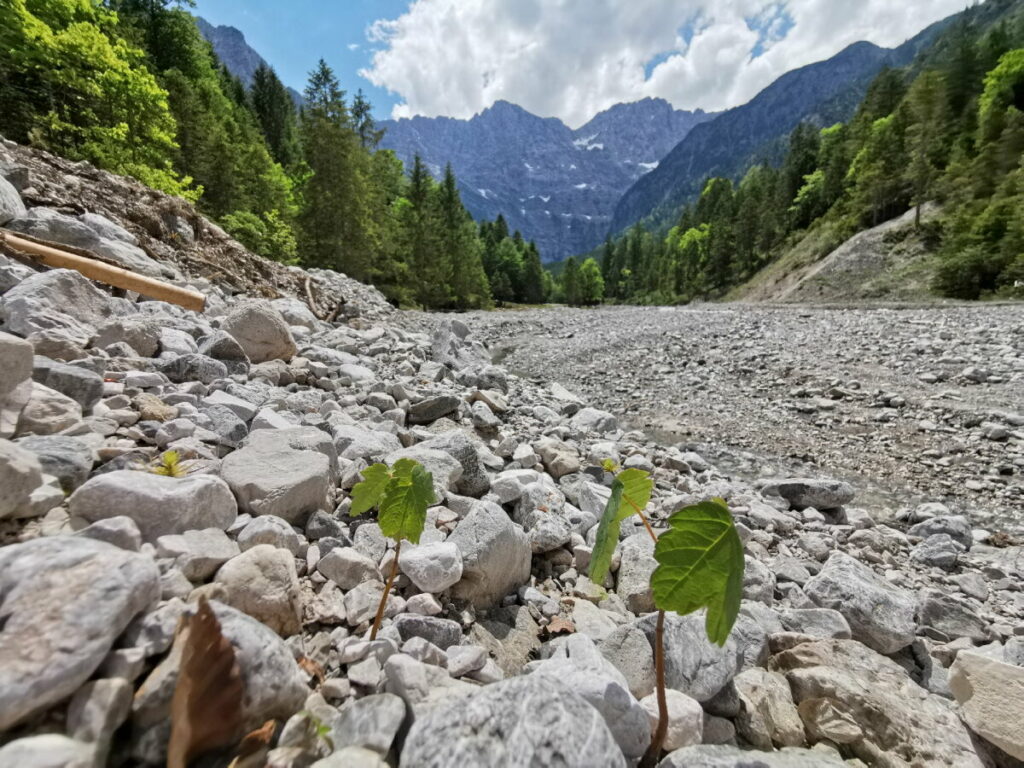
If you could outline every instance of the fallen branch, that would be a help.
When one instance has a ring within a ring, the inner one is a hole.
[[[0,229],[0,242],[10,248],[33,257],[37,261],[50,267],[73,269],[91,279],[125,290],[129,290],[152,299],[169,302],[197,312],[203,312],[206,298],[202,293],[183,288],[152,278],[140,275],[120,267],[105,263],[97,259],[79,255],[55,246],[42,244]]]

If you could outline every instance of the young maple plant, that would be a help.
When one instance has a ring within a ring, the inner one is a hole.
[[[419,463],[411,459],[403,458],[390,467],[382,463],[371,465],[362,471],[363,480],[352,488],[352,505],[349,515],[360,516],[374,507],[378,507],[378,523],[383,534],[396,542],[393,562],[371,629],[370,640],[375,639],[385,612],[386,604],[398,571],[401,546],[404,539],[418,545],[425,526],[427,508],[436,502],[432,475]]]
[[[653,483],[647,472],[637,469],[625,469],[614,476],[609,499],[599,524],[588,572],[592,581],[601,586],[610,569],[622,522],[636,513],[655,542],[654,557],[658,564],[650,581],[655,606],[658,610],[655,634],[655,668],[659,721],[640,766],[656,766],[668,728],[667,698],[665,690],[664,637],[665,611],[670,610],[682,615],[706,608],[705,630],[711,642],[723,647],[738,616],[741,602],[744,568],[743,547],[728,508],[722,499],[714,499],[680,509],[668,519],[669,528],[657,536],[644,512],[652,493]],[[614,473],[617,469],[613,462],[605,462],[604,469]]]

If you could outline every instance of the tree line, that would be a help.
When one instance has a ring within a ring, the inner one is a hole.
[[[644,303],[670,303],[723,296],[800,242],[812,242],[822,256],[857,232],[914,209],[916,222],[936,250],[938,263],[933,288],[942,295],[969,299],[1020,292],[1024,269],[1024,21],[1015,0],[991,0],[964,13],[915,63],[904,69],[885,69],[877,75],[850,122],[822,128],[804,122],[792,132],[782,162],[754,164],[738,183],[726,178],[708,178],[698,199],[683,209],[675,226],[667,234],[648,231],[640,223],[616,239],[609,238],[598,252],[606,299]],[[940,216],[922,223],[921,205],[933,201],[941,206]]]
[[[0,9],[0,132],[9,138],[140,179],[147,185],[188,199],[254,252],[287,263],[335,269],[376,285],[397,305],[442,309],[482,308],[497,302],[545,302],[555,289],[534,244],[509,231],[503,218],[477,226],[463,206],[452,169],[428,169],[418,157],[408,172],[392,151],[378,149],[382,134],[374,122],[371,105],[360,91],[350,100],[324,60],[312,71],[299,107],[271,68],[259,67],[249,88],[225,69],[197,28],[193,15],[170,0],[7,0]]]

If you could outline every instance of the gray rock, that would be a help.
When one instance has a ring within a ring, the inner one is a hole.
[[[561,765],[565,768],[624,767],[627,762],[600,714],[578,695],[552,687],[548,678],[531,675],[487,686],[469,699],[439,705],[416,720],[406,739],[402,754],[402,764],[408,768],[448,768],[452,766],[500,765],[509,768]]]
[[[386,691],[400,697],[409,708],[411,717],[419,718],[425,714],[431,713],[441,704],[449,700],[461,700],[479,690],[478,686],[451,678],[445,669],[418,661],[405,654],[396,653],[389,656],[384,664],[385,684]]]
[[[25,205],[22,201],[17,189],[5,178],[0,175],[0,226],[5,225],[11,221],[25,216],[27,212]]]
[[[92,469],[94,461],[92,448],[80,439],[61,435],[46,435],[44,436],[29,436],[16,441],[19,446],[37,455],[43,472],[57,478],[64,492],[71,493],[86,482]]]
[[[219,478],[207,475],[192,475],[182,478],[160,476],[147,472],[128,470],[117,470],[91,478],[69,498],[69,510],[72,515],[93,522],[115,516],[126,515],[135,521],[145,541],[154,542],[159,536],[181,533],[189,530],[212,528],[227,529],[237,516],[237,505],[227,484]]]
[[[530,579],[532,556],[527,534],[513,523],[498,505],[479,502],[458,525],[446,541],[457,546],[463,557],[463,577],[452,589],[453,596],[472,603],[477,608],[491,607]]]
[[[82,408],[77,402],[56,391],[37,382],[33,382],[30,397],[21,413],[17,428],[17,434],[22,435],[34,434],[39,435],[53,434],[74,426],[82,420]]]
[[[744,671],[735,678],[734,683],[740,698],[740,711],[735,721],[737,732],[746,742],[759,749],[768,750],[785,747],[803,747],[806,743],[804,727],[786,679],[782,674],[755,667]]]
[[[60,734],[50,733],[24,737],[9,742],[0,749],[0,765],[22,768],[95,768],[96,758],[94,747]]]
[[[655,690],[655,673],[653,649],[644,632],[635,624],[627,624],[618,627],[598,642],[597,647],[605,658],[614,665],[627,681],[631,694],[638,699],[643,699]]]
[[[988,622],[965,600],[936,591],[930,591],[921,596],[918,617],[921,625],[933,628],[953,639],[967,637],[977,644],[989,640]]]
[[[844,482],[827,479],[789,478],[769,481],[760,488],[765,495],[782,496],[793,508],[800,509],[811,507],[820,510],[827,510],[839,508],[853,500],[855,492],[852,486]]]
[[[638,614],[655,610],[650,584],[650,578],[657,565],[653,556],[654,543],[645,531],[628,537],[620,545],[621,563],[617,572],[616,592],[631,612]]]
[[[685,747],[669,754],[658,764],[658,768],[846,768],[847,763],[822,751],[798,748],[788,748],[777,751],[763,751],[743,749],[729,745],[714,745],[705,744]]]
[[[914,546],[910,553],[911,561],[930,567],[935,567],[950,571],[956,567],[959,555],[963,551],[963,547],[946,533],[937,533],[929,536],[925,540]]]
[[[818,638],[851,639],[851,630],[849,624],[839,611],[822,608],[810,608],[806,609],[791,609],[783,611],[780,615],[780,620],[786,630]]]
[[[982,738],[1017,760],[1024,760],[1024,740],[1020,727],[1020,713],[1024,707],[1024,668],[1001,662],[970,651],[960,651],[950,669],[949,687],[961,708],[962,716],[969,727]]]
[[[419,637],[424,639],[441,649],[445,650],[460,643],[462,635],[461,628],[457,622],[451,620],[434,617],[409,614],[401,614],[394,619],[393,625],[397,630],[403,642],[415,637]]]
[[[88,212],[78,216],[78,220],[90,228],[100,237],[109,240],[119,240],[130,245],[139,245],[138,238],[116,223],[98,213]]]
[[[338,547],[331,550],[321,557],[317,565],[317,570],[344,590],[350,590],[365,581],[382,582],[382,577],[376,561],[354,548],[348,547]]]
[[[174,559],[174,566],[192,582],[206,581],[222,564],[239,554],[239,547],[219,527],[200,530],[190,530],[180,534],[175,534],[159,537],[156,541],[157,555]]]
[[[248,370],[250,361],[243,347],[234,337],[222,330],[217,329],[210,334],[201,338],[198,345],[199,353],[228,364],[231,369],[236,371],[241,367]]]
[[[223,602],[253,617],[285,638],[301,631],[302,607],[294,557],[288,551],[262,544],[249,549],[226,562],[216,573],[215,582],[223,586],[226,592]]]
[[[74,694],[68,707],[66,727],[70,736],[79,741],[93,745],[97,764],[105,764],[111,741],[115,731],[122,725],[130,714],[133,689],[128,680],[115,678],[90,681]]]
[[[459,398],[452,395],[438,395],[432,397],[428,397],[410,406],[408,413],[409,424],[429,424],[457,410],[461,402]]]
[[[332,427],[332,432],[335,446],[338,456],[347,459],[365,459],[369,461],[376,460],[401,449],[401,443],[395,435],[383,431],[367,429],[356,425],[339,424]]]
[[[228,374],[228,368],[223,362],[199,353],[193,353],[175,357],[167,361],[161,368],[162,372],[174,383],[186,383],[192,381],[198,381],[204,384],[209,384],[220,379],[225,378]]]
[[[238,447],[248,434],[248,427],[245,421],[239,417],[233,410],[223,405],[205,405],[200,410],[203,418],[200,424],[220,437],[219,444],[232,448]]]
[[[103,293],[86,278],[74,270],[57,269],[34,274],[6,292],[0,299],[0,312],[9,330],[24,337],[38,331],[59,330],[68,331],[84,345],[93,335],[94,329],[116,315],[133,313],[133,307],[125,300],[113,299]],[[68,313],[73,307],[73,315]]]
[[[477,498],[488,492],[491,485],[490,479],[480,460],[475,443],[466,433],[460,430],[452,430],[417,445],[418,448],[438,450],[448,454],[458,461],[463,471],[456,483],[454,490],[461,495]]]
[[[0,438],[9,438],[14,434],[21,412],[30,397],[32,390],[33,356],[33,346],[28,342],[0,330]]]
[[[666,685],[682,692],[703,703],[709,700],[722,690],[740,670],[742,661],[742,649],[737,641],[735,634],[731,634],[723,647],[711,643],[707,637],[704,611],[683,616],[666,614],[664,629],[665,669]],[[656,616],[650,615],[636,623],[644,631],[653,648]]]
[[[97,521],[76,532],[76,536],[81,536],[105,542],[129,551],[139,551],[142,543],[142,537],[138,527],[134,520],[127,516],[116,516]]]
[[[837,552],[832,554],[820,572],[805,585],[804,592],[819,607],[837,610],[849,623],[853,638],[882,653],[894,653],[913,642],[916,629],[915,615],[917,603],[914,595],[891,584],[875,574],[870,568],[846,554]]]
[[[418,545],[408,545],[402,549],[399,559],[400,570],[423,592],[440,593],[457,583],[463,576],[463,561],[461,553],[456,545],[448,541],[422,543]]]
[[[556,479],[579,471],[581,466],[578,456],[575,450],[562,441],[552,438],[544,438],[534,444],[534,448],[542,460],[547,471]]]
[[[406,713],[406,705],[400,697],[389,693],[382,693],[358,699],[340,710],[339,716],[331,723],[331,736],[336,748],[352,746],[367,748],[383,756],[387,755],[405,719]]]
[[[907,534],[925,539],[937,534],[945,534],[949,536],[966,550],[970,549],[973,543],[971,524],[967,517],[958,515],[945,515],[928,519],[914,525],[909,530]]]
[[[220,328],[236,339],[252,363],[260,363],[271,360],[290,360],[296,353],[297,349],[289,327],[279,312],[266,302],[250,300],[236,305],[223,320]]]
[[[299,536],[292,527],[283,519],[270,515],[262,515],[251,520],[239,533],[237,538],[238,546],[244,551],[261,544],[266,544],[289,551],[292,555],[298,555],[301,547]]]
[[[603,657],[589,638],[579,634],[567,636],[550,659],[540,662],[531,676],[548,676],[560,690],[567,690],[580,696],[600,712],[626,758],[637,758],[643,755],[651,739],[648,713],[629,691],[627,681],[610,662]]]
[[[256,443],[235,451],[222,460],[221,475],[238,499],[239,508],[254,515],[273,514],[291,523],[299,521],[308,513],[326,507],[329,484],[330,467],[328,458],[318,452],[293,450],[285,446],[275,447]]]
[[[468,326],[460,320],[454,319],[439,323],[432,340],[432,359],[456,371],[485,366],[490,362],[490,357],[485,347],[471,336]]]
[[[593,408],[585,407],[578,411],[570,420],[570,427],[583,432],[590,432],[602,434],[613,432],[618,429],[617,419],[610,413]]]
[[[267,719],[285,720],[301,708],[309,690],[304,681],[304,674],[296,662],[289,647],[274,631],[241,612],[215,601],[210,601],[211,606],[220,623],[223,634],[233,644],[245,691],[242,703],[243,731],[259,728]],[[162,762],[170,730],[169,713],[181,659],[181,645],[180,641],[145,680],[134,699],[132,724],[135,731],[144,735],[142,743],[136,745],[136,752],[145,752],[149,762]]]
[[[980,768],[983,764],[964,725],[945,699],[924,692],[899,665],[854,640],[818,640],[800,644],[773,657],[771,667],[785,674],[809,739],[816,742],[825,739],[844,746],[849,753],[867,763],[883,762],[886,755],[897,755],[908,765],[948,766],[952,768]]]
[[[31,495],[42,483],[40,463],[37,456],[23,447],[4,439],[0,439],[0,518],[29,516],[32,512]]]
[[[103,378],[98,374],[85,368],[58,362],[37,354],[34,358],[32,376],[34,380],[73,399],[86,410],[91,409],[103,394]]]
[[[94,348],[105,348],[113,344],[122,343],[128,344],[139,356],[149,358],[155,357],[159,348],[161,329],[161,322],[154,318],[115,318],[98,328],[96,337],[91,341]]]
[[[285,445],[294,450],[316,451],[327,457],[331,478],[336,477],[338,472],[338,455],[335,444],[330,435],[317,427],[309,426],[281,429],[257,429],[249,433],[248,437],[243,441],[244,445],[275,447]]]
[[[349,746],[337,750],[330,755],[311,764],[309,768],[388,768],[388,764],[382,760],[378,753],[361,747]]]
[[[0,635],[0,729],[9,729],[72,694],[93,674],[131,619],[159,598],[159,573],[153,559],[87,538],[59,536],[36,539],[0,548],[0,612],[6,618]]]

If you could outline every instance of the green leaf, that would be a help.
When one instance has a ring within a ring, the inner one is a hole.
[[[653,487],[653,483],[648,473],[642,470],[633,468],[622,471],[615,480],[622,485],[622,500],[616,515],[618,520],[626,520],[631,514],[641,512],[649,503]]]
[[[385,490],[383,499],[380,503],[378,521],[383,534],[396,540],[406,539],[415,544],[418,543],[425,526],[427,508],[435,502],[432,475],[419,464],[411,460],[403,459],[396,463],[392,470],[394,475]],[[403,462],[409,462],[400,467]]]
[[[650,579],[655,605],[661,610],[670,610],[684,615],[703,608],[707,608],[706,631],[710,641],[723,647],[735,622],[741,604],[744,569],[743,547],[727,506],[722,499],[714,499],[679,510],[669,520],[670,528],[658,538],[654,555],[658,565]]]
[[[620,520],[617,515],[622,500],[623,486],[617,477],[613,482],[610,496],[599,523],[594,545],[589,564],[588,574],[591,581],[598,585],[603,585],[610,567],[615,548],[619,540]]]
[[[364,479],[353,487],[351,494],[352,504],[349,514],[353,516],[359,516],[381,503],[386,487],[392,476],[387,466],[381,463],[377,463],[368,467],[361,472]]]
[[[594,583],[601,585],[607,575],[619,536],[621,521],[643,510],[649,502],[653,487],[653,483],[647,472],[637,469],[627,469],[618,474],[612,482],[611,495],[600,520],[588,571],[588,575]]]

